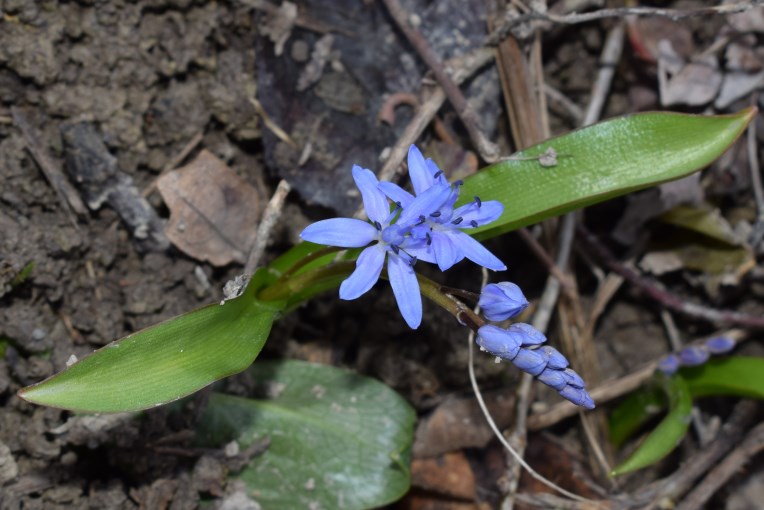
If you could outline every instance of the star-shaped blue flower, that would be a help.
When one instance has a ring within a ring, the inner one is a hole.
[[[448,199],[435,211],[421,217],[420,222],[412,231],[412,236],[425,240],[424,246],[412,252],[418,258],[427,262],[436,263],[443,272],[465,258],[489,269],[498,271],[506,270],[506,266],[481,244],[463,231],[479,227],[496,220],[503,213],[503,205],[497,201],[482,202],[477,196],[473,202],[454,209],[453,207],[458,197],[461,181],[452,186]],[[409,148],[408,159],[409,175],[417,198],[435,186],[440,187],[448,184],[442,172],[431,159],[425,159],[417,147],[413,145]],[[391,200],[399,204],[406,210],[407,206],[415,200],[415,197],[392,182],[382,182],[379,187]]]
[[[450,190],[448,184],[434,185],[406,205],[401,211],[400,203],[392,210],[387,198],[379,187],[379,182],[373,172],[355,165],[352,170],[353,179],[361,193],[364,206],[370,222],[351,218],[336,218],[319,221],[307,227],[300,235],[302,239],[319,244],[348,248],[358,248],[367,246],[358,257],[355,271],[340,285],[340,298],[346,300],[355,299],[367,292],[379,279],[386,256],[388,277],[400,311],[408,325],[415,330],[420,325],[422,317],[422,300],[413,266],[417,259],[413,253],[423,249],[427,241],[408,236],[412,227],[420,222],[419,218],[439,209],[448,198]]]

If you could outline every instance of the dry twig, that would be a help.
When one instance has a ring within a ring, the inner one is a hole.
[[[512,29],[530,21],[543,21],[560,24],[571,25],[608,18],[622,18],[628,16],[647,16],[666,17],[675,20],[701,16],[740,13],[762,5],[764,0],[755,0],[686,10],[648,7],[630,7],[603,9],[588,13],[574,13],[563,15],[558,15],[551,12],[539,12],[526,7],[527,12],[508,19],[500,26],[493,30],[486,39],[486,45],[494,46],[507,37]]]
[[[662,305],[670,309],[687,316],[704,320],[721,325],[744,327],[755,329],[764,329],[764,317],[750,315],[730,310],[721,310],[690,302],[665,289],[657,282],[620,263],[606,247],[587,229],[583,225],[578,225],[578,233],[590,250],[596,254],[607,267],[641,289],[649,296]]]
[[[244,269],[245,274],[250,275],[255,271],[261,259],[271,235],[273,228],[280,218],[285,199],[291,189],[290,185],[287,181],[282,179],[279,183],[272,197],[266,207],[259,225],[255,234],[255,238]]]
[[[499,154],[498,148],[492,142],[488,140],[480,129],[477,116],[472,108],[468,104],[460,89],[448,74],[440,60],[434,52],[427,41],[417,29],[412,26],[409,15],[397,0],[383,0],[389,12],[402,32],[421,58],[429,67],[462,121],[477,150],[485,161],[492,162],[497,161]]]
[[[77,216],[86,216],[88,212],[78,193],[63,174],[59,165],[55,164],[47,150],[40,140],[39,133],[31,124],[22,110],[12,106],[11,111],[14,123],[21,131],[30,153],[41,169],[46,178],[53,188],[61,201],[64,210],[73,226],[78,230]]]

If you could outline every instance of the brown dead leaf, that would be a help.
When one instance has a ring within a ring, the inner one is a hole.
[[[420,488],[440,495],[467,500],[473,500],[476,496],[475,476],[465,455],[461,452],[447,453],[437,457],[424,459],[414,459],[411,464],[412,486]]]
[[[454,451],[469,447],[483,447],[492,439],[493,433],[486,421],[474,397],[461,397],[450,396],[443,401],[429,416],[421,420],[417,428],[413,449],[414,457],[434,456],[450,451]],[[486,404],[499,428],[508,426],[513,418],[514,399],[508,391],[487,393],[485,396]]]
[[[207,150],[203,150],[193,161],[186,166],[167,173],[158,179],[157,186],[171,213],[165,232],[170,241],[181,251],[198,260],[205,260],[216,266],[223,266],[233,262],[244,263],[250,246],[253,241],[260,211],[258,191],[237,175],[221,160]]]

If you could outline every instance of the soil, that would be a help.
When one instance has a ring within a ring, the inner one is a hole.
[[[187,401],[189,412],[178,416],[161,407],[135,416],[120,415],[74,420],[72,413],[27,404],[15,392],[63,369],[72,355],[81,358],[110,341],[221,298],[223,285],[243,271],[240,262],[219,267],[185,254],[168,241],[162,230],[170,212],[153,185],[160,173],[190,161],[202,149],[209,150],[255,190],[261,210],[281,177],[294,188],[265,256],[270,260],[294,243],[306,224],[333,212],[353,213],[359,196],[350,194],[349,168],[354,163],[377,169],[381,152],[395,141],[412,113],[403,106],[393,126],[381,125],[376,117],[387,93],[416,91],[426,70],[380,8],[371,2],[339,2],[322,12],[317,2],[299,2],[301,16],[317,25],[289,30],[280,54],[268,34],[279,27],[251,1],[142,0],[136,1],[3,0],[0,4],[0,354],[0,481],[0,509],[108,508],[195,509],[206,499],[216,508],[250,508],[239,487],[226,481],[229,468],[212,454],[179,455],[190,443],[195,410],[204,396]],[[262,356],[296,358],[340,365],[377,378],[401,392],[423,415],[445,400],[468,395],[465,336],[448,315],[426,304],[424,327],[414,333],[400,320],[390,291],[382,286],[355,302],[340,302],[333,293],[319,298],[277,323]],[[627,292],[602,320],[602,378],[622,375],[667,350],[656,310]],[[592,24],[549,32],[544,59],[548,81],[580,106],[585,106],[607,24]],[[480,44],[485,34],[480,18],[448,16],[445,7],[418,1],[423,31],[445,59]],[[631,58],[624,58],[604,117],[657,106],[654,80]],[[547,274],[518,236],[510,235],[488,244],[503,260],[511,260],[508,278],[520,284],[531,299],[540,296]],[[492,66],[469,83],[468,96],[477,99],[484,125],[493,138],[507,137],[498,78]],[[363,42],[337,35],[324,73],[303,78],[315,84],[299,102],[294,88],[318,40],[327,34],[325,26],[363,36]],[[498,499],[494,473],[501,470],[501,451],[494,443],[468,455],[487,464],[476,469],[479,499],[494,505]],[[508,387],[506,371],[490,359],[480,359],[477,373],[488,389]],[[449,285],[475,290],[481,276],[476,269],[460,268],[449,275]],[[301,149],[310,141],[314,152],[307,164],[297,165],[302,153],[275,133],[269,122],[284,129]],[[43,153],[69,184],[56,189],[35,154]],[[568,114],[553,108],[551,122],[556,133],[575,127]],[[457,117],[446,107],[441,118],[455,137],[463,135]],[[549,442],[534,439],[533,455],[542,462],[551,456]],[[234,377],[225,382],[225,391],[244,393],[247,381]],[[622,200],[602,210],[620,215],[626,203]],[[467,161],[475,156],[458,149],[450,160]],[[73,195],[84,202],[82,211],[72,210]],[[35,138],[29,138],[19,127],[26,122]],[[693,33],[709,38],[695,23]],[[554,431],[562,437],[571,431],[564,427]],[[592,277],[582,276],[584,290]]]

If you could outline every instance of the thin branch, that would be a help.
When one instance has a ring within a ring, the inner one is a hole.
[[[279,183],[272,197],[266,207],[256,233],[244,270],[245,274],[251,275],[259,264],[271,235],[273,228],[280,218],[284,202],[291,188],[287,181],[282,179]]]
[[[440,60],[421,33],[410,23],[410,16],[397,0],[383,0],[390,14],[399,28],[404,34],[417,53],[432,71],[466,128],[469,135],[483,159],[489,162],[494,162],[498,159],[499,153],[498,148],[486,138],[478,126],[479,122],[474,110],[470,107],[460,89],[448,74]]]
[[[384,164],[378,174],[379,181],[392,181],[397,171],[405,157],[409,148],[419,137],[432,120],[447,98],[442,87],[436,87],[430,96],[421,103],[414,116],[389,152]],[[488,48],[480,48],[468,54],[452,59],[448,63],[449,68],[453,69],[453,78],[456,83],[460,83],[470,77],[479,69],[490,63],[493,58],[493,51]],[[361,205],[353,216],[358,218],[365,215],[364,209]]]
[[[553,23],[569,25],[583,23],[608,18],[620,18],[628,16],[644,16],[667,17],[676,20],[702,16],[741,13],[763,4],[764,0],[749,1],[687,10],[645,7],[631,7],[603,9],[588,13],[560,15],[549,12],[545,13],[531,10],[506,20],[502,25],[491,32],[486,40],[486,45],[494,46],[508,36],[512,29],[522,24],[532,21],[544,21]]]
[[[677,506],[675,510],[692,510],[698,508],[702,508],[713,495],[717,491],[733,476],[740,472],[743,467],[757,454],[764,448],[764,421],[750,431],[740,445],[727,456],[724,460],[708,473],[698,486],[686,496],[682,502]]]
[[[30,123],[22,109],[12,106],[11,112],[14,123],[20,130],[24,138],[28,150],[40,168],[60,200],[70,222],[78,230],[77,216],[86,216],[88,211],[78,193],[66,178],[61,170],[60,165],[56,164],[40,140],[40,134]]]
[[[729,419],[721,428],[716,440],[705,448],[700,450],[688,460],[682,464],[682,468],[665,478],[654,482],[640,489],[631,495],[631,507],[642,505],[643,510],[658,508],[661,501],[668,500],[676,500],[686,493],[699,477],[718,464],[720,459],[732,448],[739,444],[741,436],[755,418],[759,405],[758,401],[742,400],[735,407]],[[684,508],[701,508],[703,505]]]
[[[578,234],[591,251],[595,253],[610,270],[620,275],[634,285],[638,287],[650,297],[667,308],[687,316],[700,319],[721,325],[745,327],[755,329],[764,329],[764,317],[750,315],[730,310],[719,310],[707,306],[689,302],[677,295],[665,289],[657,282],[640,274],[636,271],[623,265],[614,256],[591,232],[582,225],[578,225]]]

